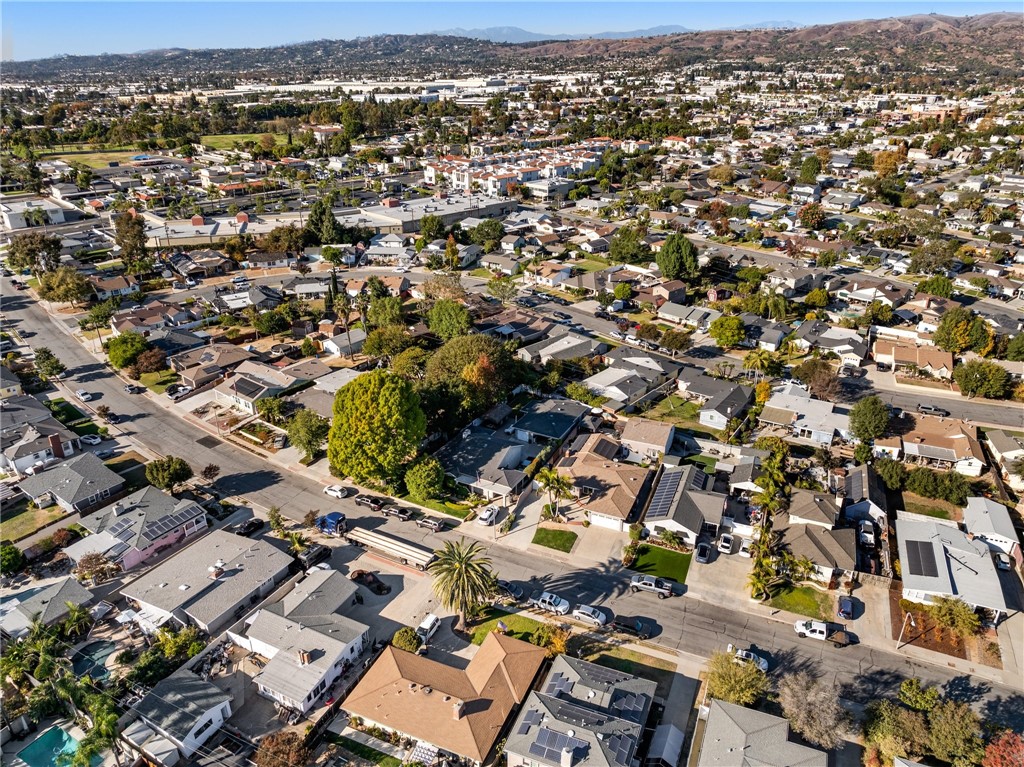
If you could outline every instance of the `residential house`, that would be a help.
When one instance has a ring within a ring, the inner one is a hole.
[[[333,356],[351,357],[361,352],[367,336],[366,330],[360,328],[355,328],[324,339],[321,343],[321,347],[324,352]]]
[[[34,584],[22,590],[6,596],[0,609],[0,633],[6,639],[16,639],[27,635],[31,631],[33,623],[37,620],[47,627],[51,627],[61,622],[67,617],[69,610],[68,604],[86,606],[93,601],[94,595],[73,577],[69,576],[41,585]]]
[[[590,407],[574,400],[553,398],[530,401],[520,412],[520,416],[509,429],[519,441],[529,443],[547,443],[563,441],[574,434],[584,416],[590,411]]]
[[[33,396],[17,395],[0,400],[0,469],[19,476],[37,472],[78,452],[80,445],[78,436],[54,418],[49,409]]]
[[[521,309],[517,307],[513,307],[504,310],[497,314],[481,319],[476,323],[475,327],[478,332],[506,341],[517,341],[522,345],[529,345],[541,341],[556,326],[551,319],[531,311]]]
[[[263,608],[247,622],[243,633],[229,635],[234,644],[267,660],[266,665],[252,678],[259,693],[293,711],[307,713],[364,651],[370,645],[370,627],[342,614],[343,608],[351,604],[359,587],[338,571],[314,569],[279,601]]]
[[[955,363],[952,354],[932,346],[923,346],[879,339],[875,341],[872,351],[872,355],[876,363],[888,364],[895,372],[912,373],[920,372],[946,380],[951,380]]]
[[[259,251],[246,255],[246,263],[250,269],[288,268],[294,265],[297,260],[296,254],[289,252],[275,252]]]
[[[1002,468],[1003,473],[1011,487],[1018,491],[1024,489],[1024,471],[1017,467],[1023,465],[1018,463],[1024,456],[1024,439],[1001,430],[989,430],[985,434],[990,453]]]
[[[124,729],[121,736],[146,758],[147,762],[171,767],[183,759],[190,760],[232,715],[231,695],[187,668],[182,668],[159,682],[131,709],[139,717]]]
[[[661,299],[665,302],[671,302],[677,304],[683,304],[686,299],[686,284],[680,280],[670,280],[654,286],[651,291],[656,298]]]
[[[12,371],[8,365],[4,364],[0,366],[0,401],[24,394],[20,378]]]
[[[748,408],[754,403],[754,390],[747,386],[732,384],[727,390],[723,390],[705,402],[699,413],[699,420],[701,424],[720,431],[725,430],[733,419],[742,419]]]
[[[762,289],[768,293],[780,294],[787,298],[791,298],[799,294],[806,293],[814,289],[820,288],[826,283],[827,273],[823,270],[792,266],[769,273],[765,278]]]
[[[583,380],[583,384],[600,396],[608,397],[610,401],[604,406],[613,410],[630,410],[650,393],[659,390],[677,377],[684,366],[661,356],[653,356],[631,346],[624,345],[604,354],[603,360],[609,367]]]
[[[214,530],[124,587],[120,593],[137,605],[136,623],[146,632],[152,634],[161,626],[171,621],[183,626],[192,625],[211,635],[237,620],[264,598],[285,578],[294,561],[292,557],[264,540],[246,538],[220,530]]]
[[[603,353],[608,349],[607,344],[596,338],[571,331],[562,326],[555,326],[547,337],[530,345],[521,347],[516,352],[517,356],[525,362],[537,365],[544,365],[553,360],[571,360],[581,358],[587,358]]]
[[[668,453],[673,444],[675,433],[675,428],[672,424],[638,417],[632,417],[627,420],[620,436],[621,445],[628,450],[626,460],[636,463],[657,462],[663,456]]]
[[[261,399],[281,396],[290,390],[307,383],[305,379],[294,376],[280,369],[252,360],[247,360],[238,365],[234,372],[215,388],[216,400],[228,402],[233,406],[251,414],[257,413],[256,404]]]
[[[973,608],[984,608],[995,612],[997,620],[1009,610],[997,571],[987,542],[960,531],[953,522],[899,513],[895,524],[903,584],[902,597],[916,603],[930,604],[940,597],[960,598]]]
[[[795,557],[808,559],[815,565],[817,576],[820,580],[827,582],[835,575],[843,573],[852,574],[857,568],[857,552],[856,531],[853,527],[837,528],[841,509],[834,496],[802,489],[793,489],[788,511],[776,515],[772,528],[780,534],[781,544]]]
[[[864,199],[862,195],[854,192],[832,192],[822,197],[821,201],[822,207],[826,210],[834,212],[848,212],[853,210],[860,206]]]
[[[706,473],[702,467],[690,464],[681,466],[665,466],[646,509],[643,521],[645,527],[653,536],[665,531],[670,531],[680,536],[686,543],[693,545],[702,534],[716,535],[722,525],[726,510],[730,507],[730,499],[726,494],[713,491],[714,477]]]
[[[92,453],[81,453],[70,458],[45,471],[23,479],[20,483],[22,491],[41,508],[56,504],[67,513],[78,513],[91,510],[106,499],[116,496],[125,486],[124,478],[109,469]]]
[[[542,683],[529,694],[504,745],[507,767],[579,767],[582,763],[592,767],[631,767],[636,761],[656,694],[655,682],[564,655],[557,655]]]
[[[242,347],[226,343],[214,343],[203,347],[173,355],[168,358],[168,363],[171,369],[179,373],[182,383],[195,389],[219,379],[242,363],[255,357],[253,353]]]
[[[754,314],[746,313],[740,316],[744,323],[746,336],[743,342],[745,346],[760,348],[772,352],[779,351],[785,341],[794,330],[786,323],[778,323],[770,319],[764,318]]]
[[[500,241],[501,250],[507,254],[514,253],[517,249],[521,249],[527,244],[525,239],[521,236],[517,234],[509,234],[502,237]]]
[[[468,435],[464,432],[437,451],[435,457],[445,469],[446,474],[463,486],[489,500],[498,499],[505,500],[519,493],[530,481],[521,468],[539,453],[540,448],[536,445],[527,445],[513,439],[487,431],[472,431]]]
[[[804,351],[816,348],[824,352],[832,352],[840,358],[841,363],[859,366],[868,357],[868,349],[867,345],[856,330],[834,326],[820,320],[804,321],[796,330],[793,341],[796,347]]]
[[[977,428],[957,419],[948,419],[917,415],[907,415],[913,422],[913,427],[899,435],[876,440],[874,446],[875,452],[906,463],[927,466],[944,470],[954,470],[966,476],[979,477],[987,464],[978,440]]]
[[[123,297],[139,291],[140,281],[133,275],[121,275],[112,277],[92,276],[88,278],[97,301],[105,301],[117,297]]]
[[[846,519],[856,521],[869,519],[882,526],[887,525],[888,503],[886,489],[880,477],[870,464],[863,464],[851,469],[845,469],[846,474],[838,491],[843,500],[843,509]]]
[[[870,304],[876,301],[882,304],[895,309],[907,301],[913,295],[913,288],[908,286],[898,286],[890,282],[873,277],[858,274],[850,278],[836,293],[839,298],[853,303]]]
[[[570,479],[576,507],[583,509],[591,524],[621,532],[625,531],[636,518],[649,487],[648,482],[653,475],[650,469],[616,461],[623,445],[605,434],[582,434],[577,437],[557,466],[559,472]]]
[[[790,740],[789,722],[784,718],[716,699],[711,699],[702,738],[691,743],[690,763],[700,767],[723,767],[727,765],[751,767],[829,767],[829,753]]]
[[[552,261],[545,261],[535,267],[529,267],[526,271],[526,284],[537,284],[548,287],[555,287],[560,285],[571,277],[572,271],[571,266],[560,262]]]
[[[101,554],[127,571],[206,531],[208,527],[206,512],[198,503],[189,499],[177,499],[157,487],[148,486],[84,518],[78,523],[91,533],[64,550],[75,563],[88,554]]]
[[[212,304],[217,311],[224,312],[236,312],[251,306],[261,311],[265,311],[275,308],[284,301],[284,296],[280,291],[265,285],[253,285],[246,289],[232,293],[223,294],[214,298]]]
[[[1018,535],[1006,506],[989,498],[983,497],[972,497],[967,499],[967,503],[963,513],[963,525],[966,532],[977,540],[981,540],[993,551],[1013,556],[1019,547]]]
[[[545,649],[492,631],[464,668],[453,667],[442,661],[387,646],[343,702],[344,711],[372,726],[377,726],[417,741],[421,763],[432,763],[439,749],[477,766],[487,763],[510,717],[527,698],[545,661]]]
[[[716,310],[697,306],[689,307],[680,305],[673,302],[667,302],[658,307],[657,313],[659,318],[672,323],[688,326],[697,329],[701,332],[706,332],[714,320],[722,316],[722,313]]]
[[[821,188],[819,184],[799,183],[793,186],[790,193],[791,200],[795,203],[801,205],[820,201],[821,197]]]
[[[493,253],[481,256],[480,263],[482,267],[492,272],[509,276],[517,275],[522,268],[522,260],[518,257],[506,255],[499,253]]]
[[[851,439],[848,410],[825,401],[814,399],[806,389],[790,385],[781,392],[775,392],[767,401],[757,420],[763,425],[783,427],[794,438],[801,439],[817,445],[831,445],[837,438],[846,441]]]

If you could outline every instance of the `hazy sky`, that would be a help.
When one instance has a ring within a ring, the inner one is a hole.
[[[320,39],[350,38],[385,33],[414,33],[461,27],[517,26],[534,32],[577,34],[640,29],[669,23],[696,29],[732,27],[767,21],[790,21],[805,24],[928,13],[966,15],[1005,10],[1021,11],[1021,2],[960,1],[954,2],[859,0],[808,0],[803,2],[731,0],[711,2],[593,2],[588,0],[545,2],[540,0],[443,2],[337,2],[290,2],[251,0],[216,2],[181,0],[174,2],[46,2],[0,2],[3,59],[23,60],[66,54],[126,53],[161,48],[257,47]]]

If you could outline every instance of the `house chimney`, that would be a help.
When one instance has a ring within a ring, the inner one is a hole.
[[[564,747],[561,752],[560,759],[560,767],[572,767],[574,759],[574,749],[571,747]]]
[[[310,652],[302,649],[297,650],[297,655],[300,666],[306,666],[310,664],[311,658]]]
[[[51,434],[48,438],[49,446],[55,457],[62,459],[66,457],[62,442],[59,435]]]
[[[201,215],[195,215],[191,217],[191,226],[203,226],[205,223],[205,218]]]
[[[115,517],[119,516],[125,513],[127,509],[124,505],[118,502],[113,505],[112,510]]]
[[[453,703],[452,711],[453,719],[457,721],[461,719],[463,715],[464,709],[464,702],[458,700]]]

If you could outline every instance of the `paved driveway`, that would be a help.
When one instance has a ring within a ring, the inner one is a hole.
[[[750,596],[746,582],[753,560],[736,554],[726,555],[716,551],[713,559],[707,564],[698,563],[695,558],[691,562],[686,581],[686,593],[688,597],[723,605],[731,605],[735,607],[737,603],[741,603]]]

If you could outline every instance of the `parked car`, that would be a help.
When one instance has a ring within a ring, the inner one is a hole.
[[[177,401],[183,398],[192,392],[192,387],[180,385],[171,385],[166,391],[167,396],[173,401]]]
[[[103,441],[102,437],[97,434],[86,434],[79,438],[82,443],[87,445],[94,446],[100,445]]]
[[[889,364],[885,363],[879,362],[876,365],[876,370],[879,372],[889,372],[890,368]]]
[[[653,624],[639,617],[620,616],[616,616],[610,624],[612,630],[645,640],[650,638],[653,634],[654,628]]]
[[[565,615],[570,612],[571,606],[569,602],[555,594],[548,592],[535,591],[529,598],[528,605],[543,611],[549,612],[559,615]]]
[[[751,541],[747,539],[740,539],[740,545],[738,553],[741,557],[751,558],[752,554],[751,547]]]
[[[328,547],[321,544],[310,544],[298,554],[297,559],[306,571],[316,564],[329,558],[331,551]]]
[[[133,394],[140,393],[143,389],[143,387],[130,384],[126,384],[123,388],[124,392],[129,394]]]
[[[390,593],[391,587],[383,582],[375,573],[363,570],[356,570],[350,574],[350,579],[367,588],[376,595],[385,595]]]
[[[571,320],[572,316],[566,312],[560,311],[553,311],[552,314],[555,318],[563,320]]]
[[[393,517],[402,521],[407,521],[412,518],[412,514],[410,510],[402,507],[394,506],[386,506],[381,509],[382,514],[388,517]]]
[[[695,558],[698,563],[708,563],[710,560],[712,549],[711,545],[706,542],[701,542],[697,544],[695,552]]]
[[[918,404],[917,409],[918,413],[933,415],[941,417],[950,417],[950,412],[946,410],[930,404]]]
[[[876,543],[874,523],[870,520],[861,520],[858,525],[858,538],[862,546],[869,548],[874,548]]]
[[[650,575],[633,575],[630,581],[630,590],[634,593],[641,591],[646,591],[654,593],[661,599],[669,597],[673,595],[673,587],[670,581]]]
[[[727,554],[731,554],[734,546],[734,538],[730,533],[725,533],[720,537],[717,548],[720,553]]]
[[[595,318],[600,319],[607,320],[611,320],[611,315],[607,312],[603,310],[599,310],[594,313]]]
[[[526,590],[520,585],[510,581],[499,579],[495,582],[498,591],[516,601],[522,600]]]
[[[121,420],[121,416],[115,413],[109,413],[102,418],[106,423],[114,425],[118,424]]]
[[[488,506],[481,511],[476,518],[476,522],[481,525],[488,526],[495,524],[499,511],[498,507],[494,506]]]
[[[374,511],[379,511],[387,504],[387,500],[364,494],[360,494],[355,497],[354,501],[357,506],[364,506]]]
[[[83,389],[76,390],[76,396],[80,401],[87,402],[93,399],[91,394],[87,391]]]
[[[348,496],[350,489],[340,485],[329,485],[323,489],[324,494],[337,499],[342,499]]]
[[[265,523],[263,519],[254,517],[239,524],[235,530],[236,533],[245,537],[250,537],[259,531],[264,527]]]
[[[443,520],[435,517],[426,516],[415,519],[415,524],[420,527],[425,528],[433,532],[441,532],[445,530],[446,526]]]
[[[94,453],[96,457],[102,460],[107,460],[114,457],[115,453],[112,449],[103,449],[97,451]]]
[[[996,552],[993,554],[997,569],[1005,571],[1010,571],[1012,568],[1012,563],[1010,558],[1005,552]]]
[[[590,605],[580,604],[573,610],[572,615],[574,619],[599,627],[604,625],[607,621],[607,617],[605,613]]]
[[[852,621],[854,617],[854,603],[852,598],[848,596],[840,596],[838,602],[837,617]]]
[[[624,336],[620,332],[616,331],[611,331],[607,334],[613,339],[618,340],[623,340]]]
[[[196,280],[190,277],[185,279],[184,283],[187,288],[190,289],[197,287],[198,284]]]
[[[740,649],[729,643],[728,651],[734,654],[734,659],[740,663],[751,663],[763,672],[767,672],[769,667],[768,661],[761,656],[749,650]]]

